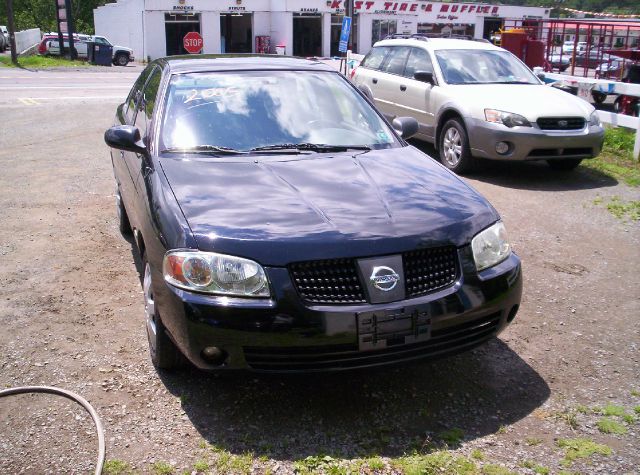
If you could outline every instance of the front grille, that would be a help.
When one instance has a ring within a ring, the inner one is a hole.
[[[561,157],[589,157],[593,156],[593,150],[590,148],[567,148],[557,149],[534,149],[529,153],[528,158],[538,158]]]
[[[537,121],[539,128],[543,130],[579,130],[584,128],[585,124],[584,118],[578,117],[561,117],[557,118],[539,118]]]
[[[443,247],[437,248],[424,249],[408,252],[403,254],[403,263],[405,276],[406,296],[411,297],[421,296],[441,288],[446,287],[454,283],[457,277],[458,270],[457,259],[457,251],[455,247]]]
[[[486,316],[460,324],[432,331],[431,338],[424,342],[391,346],[381,350],[358,351],[358,343],[328,346],[302,347],[243,347],[246,363],[253,369],[267,371],[301,371],[357,368],[422,358],[433,358],[456,353],[470,349],[496,335],[500,325],[500,311]]]
[[[306,301],[315,303],[338,304],[366,303],[364,292],[358,277],[355,259],[330,259],[291,264],[290,270],[293,281],[301,297]]]
[[[356,259],[329,259],[297,263],[290,265],[292,279],[302,299],[309,303],[332,304],[350,304],[366,302],[363,283],[359,279]],[[402,254],[405,279],[405,292],[407,298],[421,296],[453,284],[458,277],[458,266],[457,251],[454,246],[422,249],[408,252]]]

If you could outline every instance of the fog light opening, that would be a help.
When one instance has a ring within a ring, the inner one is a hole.
[[[508,315],[507,320],[510,323],[514,320],[518,311],[519,307],[519,305],[514,305],[511,309]]]
[[[496,144],[495,148],[497,153],[501,155],[505,155],[509,152],[511,148],[508,142],[505,142],[501,141]]]
[[[227,353],[223,350],[217,347],[206,347],[202,350],[201,355],[202,357],[207,363],[215,365],[220,365],[224,363],[227,357]]]

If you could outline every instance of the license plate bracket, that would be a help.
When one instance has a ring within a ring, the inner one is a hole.
[[[356,313],[358,331],[359,349],[363,351],[381,349],[393,346],[409,344],[428,340],[431,335],[431,319],[427,307],[422,306],[418,307],[408,307],[397,309],[385,309]]]

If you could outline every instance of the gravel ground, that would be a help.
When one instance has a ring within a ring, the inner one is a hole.
[[[517,473],[535,473],[531,462],[550,469],[550,473],[623,474],[640,473],[640,417],[609,416],[627,430],[625,435],[604,434],[596,427],[608,405],[620,406],[630,416],[640,404],[639,335],[640,225],[622,222],[607,211],[606,202],[616,196],[623,200],[640,199],[639,191],[600,174],[581,168],[572,173],[557,173],[542,164],[493,165],[467,180],[489,198],[503,216],[514,247],[523,260],[525,283],[523,302],[517,320],[500,337],[467,354],[403,368],[310,377],[219,376],[188,370],[175,374],[154,371],[147,352],[138,261],[130,243],[117,232],[110,160],[101,135],[111,122],[116,104],[89,101],[71,104],[60,103],[11,108],[12,132],[0,134],[0,210],[0,324],[0,386],[5,387],[40,384],[59,386],[80,393],[93,404],[104,422],[109,460],[117,460],[139,473],[194,473],[196,466],[217,473],[292,473],[305,467],[332,473],[359,457],[380,456],[379,465],[362,465],[351,473],[400,473],[394,464],[405,454],[448,443],[451,455],[473,457],[477,467],[496,464]],[[97,440],[89,416],[69,401],[44,394],[0,398],[0,473],[91,473]],[[565,453],[558,440],[586,438],[611,448],[611,455],[595,455],[562,465]]]

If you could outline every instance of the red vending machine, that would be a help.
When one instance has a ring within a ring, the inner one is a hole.
[[[259,54],[267,54],[271,52],[270,40],[270,36],[256,36],[255,41],[256,42],[255,47],[255,52]]]

